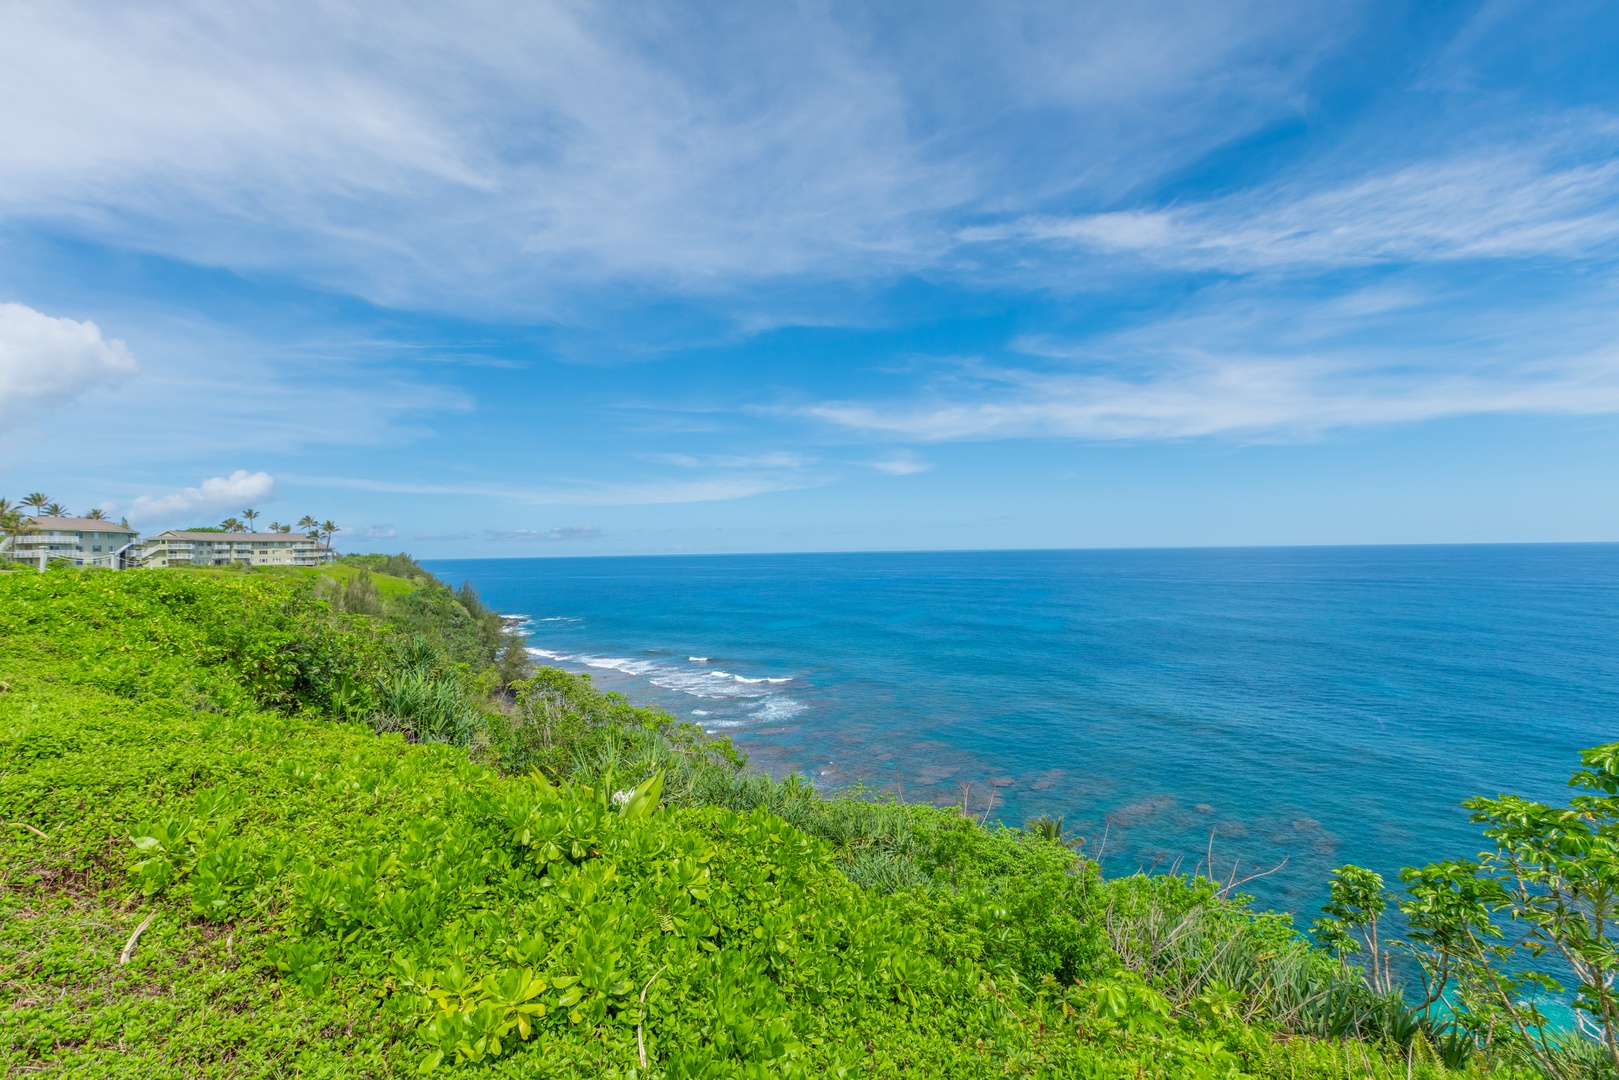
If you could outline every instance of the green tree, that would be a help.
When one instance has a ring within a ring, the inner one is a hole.
[[[229,532],[237,532],[246,531],[242,523],[238,518],[232,516],[226,518],[221,522],[219,527],[222,531]]]
[[[24,497],[21,503],[25,506],[32,507],[36,515],[42,512],[46,506],[50,504],[51,500],[49,496],[39,492],[34,492]]]
[[[99,508],[93,508],[84,515],[88,520],[107,520],[107,516],[105,512]]]
[[[1439,1006],[1472,1041],[1515,1043],[1551,1080],[1575,1080],[1587,1071],[1576,1056],[1565,1052],[1535,998],[1565,989],[1552,972],[1539,969],[1541,957],[1556,956],[1576,980],[1573,1004],[1581,1031],[1595,1039],[1619,1072],[1619,868],[1619,742],[1582,751],[1582,768],[1571,775],[1570,786],[1584,791],[1562,808],[1511,795],[1467,800],[1464,805],[1495,847],[1473,860],[1451,860],[1401,870],[1403,889],[1397,905],[1407,924],[1405,939],[1379,942],[1376,927],[1389,902],[1378,874],[1348,865],[1335,871],[1331,900],[1314,928],[1323,942],[1346,952],[1359,948],[1352,935],[1358,933],[1372,955],[1373,987],[1392,988],[1386,956],[1394,948],[1410,953],[1420,968],[1424,990],[1418,1011]]]
[[[249,508],[243,510],[241,514],[247,525],[247,531],[252,531],[252,527],[254,522],[260,514],[256,509]]]
[[[21,507],[10,503],[9,500],[0,499],[0,537],[13,541],[36,527],[33,521],[23,513]]]
[[[324,535],[324,543],[330,549],[333,537],[337,531],[341,531],[341,527],[329,519],[319,524],[318,528],[319,532]]]
[[[297,523],[297,528],[307,531],[312,539],[318,539],[319,524],[315,518],[306,514]]]
[[[527,679],[533,672],[533,662],[527,651],[526,642],[520,635],[513,635],[508,638],[498,658],[496,666],[497,676],[502,686],[510,687]]]
[[[60,503],[52,501],[43,508],[43,512],[45,516],[56,517],[64,517],[69,516],[69,512],[67,508]]]
[[[1379,939],[1379,925],[1392,897],[1381,875],[1361,867],[1347,864],[1332,871],[1329,902],[1323,906],[1324,916],[1316,920],[1312,927],[1319,941],[1342,956],[1363,951],[1367,954],[1370,984],[1380,993],[1390,993],[1393,988],[1390,954],[1386,943]]]

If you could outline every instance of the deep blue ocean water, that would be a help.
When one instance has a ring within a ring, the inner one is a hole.
[[[432,561],[428,567],[454,584],[469,579],[496,609],[522,615],[537,656],[734,739],[756,764],[779,775],[794,769],[825,788],[860,780],[913,801],[962,804],[1012,825],[1038,814],[1061,815],[1115,875],[1143,867],[1194,869],[1213,847],[1217,874],[1282,867],[1245,887],[1267,906],[1313,912],[1331,866],[1353,861],[1391,874],[1403,865],[1478,852],[1481,840],[1458,803],[1469,795],[1508,792],[1561,801],[1579,748],[1619,739],[1619,545],[1498,546],[861,554]]]

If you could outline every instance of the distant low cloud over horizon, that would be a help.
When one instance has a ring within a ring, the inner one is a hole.
[[[601,537],[602,529],[590,526],[563,526],[544,530],[486,530],[488,540],[510,542],[524,542],[537,541],[546,542],[595,540]]]
[[[1600,466],[1619,450],[1619,33],[1612,5],[1218,3],[695,5],[649,0],[634,11],[554,0],[404,10],[375,2],[273,11],[181,1],[162,16],[73,0],[0,9],[0,486],[59,492],[71,505],[184,506],[219,461],[259,463],[280,496],[343,523],[348,547],[410,541],[425,554],[487,554],[527,541],[548,553],[1239,543],[1619,538],[1619,482]]]

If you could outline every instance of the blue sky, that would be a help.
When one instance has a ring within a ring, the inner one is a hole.
[[[432,11],[377,4],[112,6],[57,1],[0,8],[0,495],[43,490],[79,511],[98,504],[148,530],[216,520],[251,503],[269,519],[335,518],[341,546],[466,557],[651,552],[1619,539],[1619,13],[1593,4],[464,4]]]

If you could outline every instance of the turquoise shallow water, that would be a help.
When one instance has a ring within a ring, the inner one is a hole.
[[[913,800],[960,804],[1015,825],[1038,813],[1061,815],[1116,874],[1142,867],[1196,866],[1212,846],[1219,873],[1282,867],[1247,886],[1266,906],[1298,910],[1318,906],[1330,867],[1349,860],[1391,873],[1403,864],[1477,852],[1477,833],[1457,804],[1468,795],[1508,791],[1561,800],[1579,748],[1619,738],[1619,544],[1153,551],[932,553],[436,561],[427,565],[453,583],[468,578],[494,607],[524,616],[532,645],[546,662],[592,674],[600,684],[733,737],[755,762],[779,774],[795,769],[825,787],[860,779]]]

